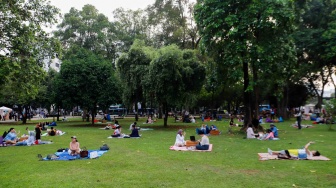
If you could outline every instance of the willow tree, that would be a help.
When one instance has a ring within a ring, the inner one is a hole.
[[[292,32],[293,28],[292,24],[294,15],[289,1],[258,1],[244,0],[240,1],[232,0],[223,1],[207,0],[198,0],[194,10],[195,17],[202,39],[202,48],[222,66],[226,67],[232,75],[239,75],[239,72],[243,72],[244,88],[244,108],[245,114],[244,125],[251,123],[253,111],[257,112],[260,81],[258,75],[271,73],[278,68],[282,69],[295,60],[293,51],[294,49],[289,36]],[[281,63],[283,66],[276,66]],[[275,80],[282,78],[276,78]]]
[[[144,88],[145,82],[145,78],[148,73],[148,69],[151,61],[153,57],[149,51],[155,51],[149,47],[145,47],[144,41],[136,40],[135,39],[134,43],[128,51],[127,53],[122,54],[118,60],[117,65],[118,70],[121,81],[124,83],[123,88],[123,100],[124,104],[128,104],[129,105],[134,104],[136,114],[135,115],[135,120],[138,121],[138,107],[137,103],[142,101],[144,98],[144,92],[145,86]]]
[[[179,49],[176,45],[172,45],[159,49],[158,53],[151,63],[149,69],[149,79],[152,86],[149,88],[150,92],[154,93],[156,101],[159,103],[165,115],[164,118],[164,126],[167,126],[168,113],[169,107],[174,106],[188,105],[195,96],[199,94],[203,85],[205,78],[205,68],[203,64],[197,59],[194,51],[190,50],[183,50]]]

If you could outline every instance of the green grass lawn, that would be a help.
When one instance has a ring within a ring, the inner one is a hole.
[[[207,124],[216,124],[223,133],[218,136],[209,136],[210,141],[213,145],[213,152],[192,152],[170,151],[169,147],[174,144],[177,131],[180,127],[186,130],[186,138],[195,134],[195,128],[200,126],[200,122],[194,124],[174,123],[173,119],[169,119],[169,127],[164,129],[162,119],[152,125],[141,124],[146,120],[141,118],[138,123],[142,128],[149,127],[155,129],[151,131],[141,131],[142,139],[106,139],[113,131],[97,129],[106,125],[102,124],[91,125],[78,119],[70,119],[70,122],[59,122],[56,128],[66,132],[64,136],[48,137],[42,137],[43,140],[52,140],[54,144],[14,147],[0,147],[0,187],[134,187],[242,187],[246,188],[255,187],[336,187],[335,140],[335,131],[329,131],[327,125],[317,125],[313,128],[298,130],[290,126],[293,121],[277,124],[281,141],[263,141],[242,139],[245,135],[239,132],[237,127],[234,135],[226,134],[229,122],[225,121],[211,122]],[[55,153],[57,149],[69,147],[70,137],[76,135],[81,146],[85,146],[89,149],[98,149],[104,142],[110,146],[110,150],[98,159],[67,161],[38,161],[37,154],[45,155]],[[316,141],[309,148],[313,150],[317,149],[332,161],[314,161],[278,160],[258,161],[257,152],[267,152],[267,147],[275,150],[300,148],[310,141]],[[27,125],[15,124],[0,124],[1,134],[12,126],[23,133],[27,126],[32,130],[36,121],[31,121]],[[134,119],[119,119],[119,123],[123,127],[122,132],[131,133],[128,129]],[[302,123],[309,124],[309,120]]]

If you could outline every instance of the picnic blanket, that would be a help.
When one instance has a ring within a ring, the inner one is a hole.
[[[271,155],[267,153],[258,153],[259,160],[274,160],[279,159],[277,155]],[[309,157],[306,159],[311,160],[319,160],[326,161],[330,160],[330,159],[324,156],[312,156],[314,157]]]
[[[114,137],[110,136],[106,138],[141,138],[141,134],[140,136],[139,134],[140,137],[123,137],[125,136],[118,137]]]
[[[54,136],[61,136],[65,134],[67,132],[63,132],[60,134]],[[40,136],[49,136],[48,133],[44,133]]]
[[[208,150],[197,150],[192,148],[194,147],[185,147],[187,146],[182,147],[174,146],[170,146],[169,150],[170,148],[170,150],[179,151],[192,151],[207,152],[211,152],[212,150],[212,148],[213,144],[211,144],[210,143],[209,148]]]
[[[301,125],[302,128],[312,128],[315,126],[309,125]],[[295,128],[298,128],[298,126],[299,125],[295,124],[290,125]]]
[[[59,158],[53,159],[49,159],[46,157],[42,158],[43,161],[66,161],[71,160],[86,159],[90,159],[90,153],[96,151],[97,151],[98,155],[98,157],[102,156],[102,155],[108,151],[109,150],[88,150],[89,155],[88,156],[88,157],[81,158],[79,155],[74,155],[76,156],[69,155],[68,151],[60,152],[56,152],[55,155]]]

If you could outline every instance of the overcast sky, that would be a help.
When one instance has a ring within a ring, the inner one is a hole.
[[[109,18],[111,22],[112,15],[112,11],[120,7],[122,7],[125,9],[133,9],[131,10],[143,9],[152,4],[156,1],[154,0],[50,0],[50,3],[60,9],[62,14],[67,13],[68,13],[71,7],[73,7],[79,10],[81,10],[84,5],[89,4],[93,5],[94,6],[98,9],[100,13],[102,13]]]

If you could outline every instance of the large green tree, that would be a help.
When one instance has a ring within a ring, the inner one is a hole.
[[[183,50],[179,49],[176,45],[169,45],[171,46],[164,47],[159,50],[158,54],[152,62],[151,62],[149,70],[150,70],[149,75],[151,85],[152,86],[148,88],[150,92],[154,93],[156,100],[160,105],[165,115],[164,118],[164,126],[167,126],[168,113],[169,109],[168,107],[175,106],[188,106],[188,103],[193,102],[189,100],[197,97],[194,96],[199,94],[203,85],[205,78],[205,68],[196,57],[195,52],[191,50]]]
[[[148,92],[145,87],[146,83],[146,79],[145,78],[148,73],[148,69],[153,57],[153,53],[155,50],[149,47],[145,46],[144,41],[136,40],[131,47],[128,52],[123,54],[119,59],[117,65],[119,73],[121,80],[124,84],[123,91],[123,100],[125,105],[130,106],[134,105],[136,113],[135,118],[138,122],[138,107],[137,103],[143,101],[144,97],[144,92]]]
[[[197,41],[198,41],[197,28],[192,15],[194,3],[189,0],[156,0],[152,5],[148,6],[147,10],[148,14],[148,22],[151,27],[153,39],[153,45],[157,47],[173,44],[177,45],[183,49],[195,49]]]
[[[3,80],[0,84],[0,99],[11,99],[12,104],[16,103],[20,106],[28,104],[38,93],[38,91],[45,74],[42,68],[44,58],[48,56],[51,57],[60,52],[60,47],[59,43],[48,35],[43,29],[43,27],[48,27],[56,22],[59,11],[56,7],[52,6],[44,0],[29,0],[25,1],[21,0],[17,1],[7,0],[3,0],[0,4],[0,24],[0,76]],[[25,116],[23,113],[23,123],[27,122]]]
[[[74,45],[85,48],[103,56],[105,58],[111,62],[113,62],[117,59],[116,52],[116,39],[114,31],[114,27],[109,21],[107,17],[99,12],[94,6],[88,4],[83,7],[81,11],[74,8],[71,8],[69,12],[64,15],[64,18],[61,23],[57,26],[58,30],[54,32],[55,36],[58,37],[62,44],[65,49],[69,48]]]
[[[251,123],[253,109],[257,113],[258,101],[258,86],[260,86],[259,78],[259,74],[266,74],[275,68],[280,67],[284,70],[285,65],[292,63],[295,59],[290,57],[294,55],[294,49],[289,36],[292,32],[293,28],[293,10],[289,1],[253,1],[247,0],[239,1],[231,0],[225,1],[203,0],[198,0],[194,10],[195,17],[202,39],[202,48],[221,65],[227,67],[231,75],[239,75],[239,72],[243,72],[244,88],[244,110],[245,112],[244,125]],[[276,66],[281,63],[283,66]]]
[[[333,68],[335,65],[336,52],[335,54],[336,34],[336,0],[308,0],[296,2],[298,28],[294,34],[295,42],[297,49],[298,61],[297,66],[299,69],[297,76],[303,80],[314,95],[318,97],[317,107],[321,109],[323,95],[325,86],[331,81],[331,76],[333,73]]]
[[[119,81],[114,77],[112,64],[106,61],[102,56],[84,48],[74,46],[69,49],[65,55],[68,58],[62,63],[62,67],[57,82],[58,87],[56,87],[62,95],[63,106],[65,105],[75,106],[79,105],[87,110],[91,111],[92,119],[92,124],[94,124],[94,118],[97,111],[97,106],[105,106],[120,101]]]
[[[136,10],[126,10],[122,8],[117,9],[112,12],[114,17],[113,24],[115,28],[116,37],[118,40],[118,47],[120,47],[117,51],[126,52],[129,50],[135,39],[147,41],[148,43],[150,32],[150,28],[148,25],[148,17],[145,11],[140,9]]]

